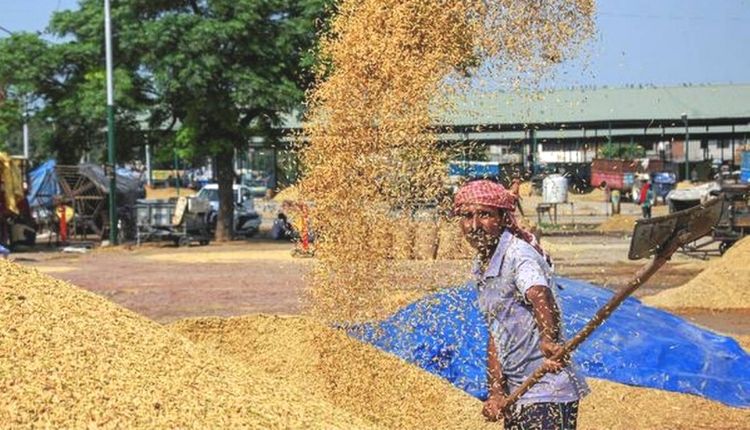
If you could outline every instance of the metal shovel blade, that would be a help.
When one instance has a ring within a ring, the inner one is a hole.
[[[665,244],[679,233],[687,233],[685,243],[689,243],[699,238],[711,233],[712,229],[718,222],[721,216],[723,204],[721,198],[713,198],[704,204],[664,216],[647,219],[641,219],[636,222],[631,240],[628,258],[632,260],[647,258],[657,253]]]

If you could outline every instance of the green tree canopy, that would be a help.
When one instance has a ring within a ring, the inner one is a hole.
[[[117,0],[112,2],[112,15],[117,116],[118,156],[128,158],[131,150],[148,142],[175,147],[183,158],[215,157],[221,198],[220,232],[231,234],[233,166],[234,150],[246,146],[252,137],[263,137],[271,143],[278,137],[279,115],[300,105],[311,74],[304,65],[311,65],[316,23],[323,14],[325,0]],[[55,152],[60,162],[75,162],[83,152],[104,147],[106,119],[103,4],[101,0],[80,0],[78,10],[54,13],[47,31],[61,42],[50,43],[35,35],[25,34],[0,43],[0,65],[0,79],[0,84],[19,93],[9,98],[0,114],[0,134],[8,119],[17,118],[21,96],[35,96],[38,113],[54,125],[45,146]]]
[[[621,159],[630,160],[645,157],[646,153],[645,149],[640,145],[633,143],[608,143],[600,148],[600,153],[603,158],[612,159]]]

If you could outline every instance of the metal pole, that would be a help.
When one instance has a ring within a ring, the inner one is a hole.
[[[691,179],[690,176],[690,128],[688,125],[688,117],[685,112],[682,116],[682,120],[685,124],[685,180],[688,181]]]
[[[536,166],[538,162],[537,160],[538,152],[537,139],[536,134],[536,130],[532,128],[530,129],[531,143],[531,153],[530,168],[532,177],[536,172]]]
[[[115,132],[114,101],[112,46],[111,33],[110,0],[104,0],[105,29],[106,72],[107,106],[108,144],[108,159],[110,180],[109,195],[109,240],[112,245],[117,243],[116,195],[116,181]]]
[[[150,188],[152,185],[152,169],[151,162],[150,145],[146,143],[145,148],[146,171],[146,178],[147,184]]]
[[[173,150],[174,158],[174,166],[175,178],[176,194],[179,199],[180,196],[180,190],[181,182],[179,170],[179,164],[177,150],[175,149]]]
[[[29,131],[27,117],[25,111],[23,117],[24,118],[23,125],[23,153],[24,159],[29,160]]]

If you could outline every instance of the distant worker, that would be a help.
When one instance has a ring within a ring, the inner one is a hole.
[[[291,240],[294,236],[294,230],[286,215],[280,212],[278,215],[276,220],[274,220],[273,225],[271,231],[271,235],[272,239],[277,240]]]
[[[655,199],[654,197],[654,193],[652,184],[648,180],[641,189],[640,192],[640,200],[643,216],[646,219],[650,219],[652,215],[652,206]]]
[[[613,215],[617,214],[620,214],[621,202],[621,192],[619,189],[615,189],[610,192],[611,198],[612,213]]]
[[[602,181],[599,186],[604,192],[605,214],[605,215],[609,216],[610,212],[609,208],[611,203],[611,189],[606,181]]]
[[[486,319],[490,335],[487,350],[488,382],[489,394],[483,406],[483,414],[490,422],[504,419],[505,429],[550,429],[571,430],[576,428],[578,402],[589,391],[585,381],[568,357],[552,360],[553,356],[561,351],[563,342],[560,307],[549,259],[532,234],[520,227],[513,214],[515,207],[515,196],[499,184],[485,180],[467,182],[457,191],[454,201],[454,211],[460,219],[461,229],[467,241],[477,252],[473,271],[479,295],[478,304]],[[544,366],[549,372],[513,405],[507,405],[507,396],[520,386],[536,369]]]
[[[696,183],[699,181],[698,173],[695,167],[694,166],[691,170],[690,176],[691,182]]]

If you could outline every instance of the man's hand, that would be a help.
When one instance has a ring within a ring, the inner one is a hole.
[[[490,396],[484,403],[482,413],[488,421],[495,422],[508,415],[507,406],[507,397],[503,394],[490,395]]]
[[[543,365],[547,372],[556,373],[560,372],[569,362],[570,358],[570,354],[566,354],[558,359],[554,360],[552,358],[564,350],[562,345],[543,338],[540,343],[540,348],[545,358]]]

